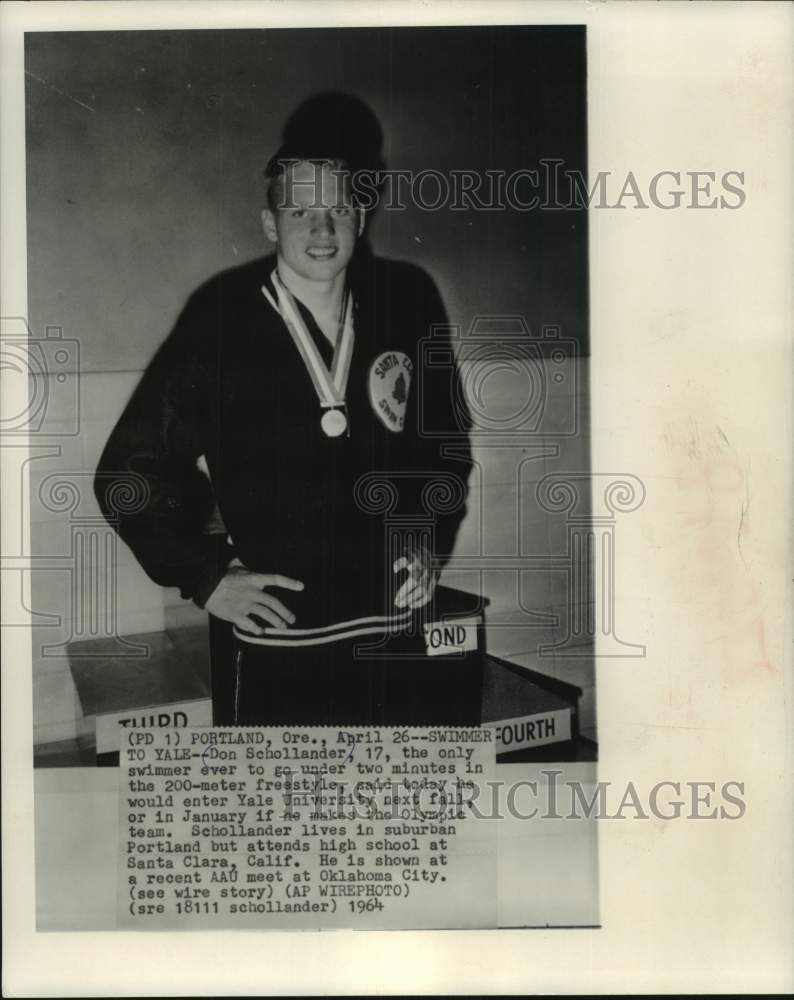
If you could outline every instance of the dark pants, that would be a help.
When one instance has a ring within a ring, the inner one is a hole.
[[[428,657],[422,636],[418,634],[393,634],[384,642],[381,636],[367,636],[310,646],[259,646],[236,639],[229,624],[210,617],[213,718],[214,725],[475,725],[481,723],[482,667],[480,652]]]

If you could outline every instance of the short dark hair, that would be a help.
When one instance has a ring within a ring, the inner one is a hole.
[[[378,119],[371,108],[359,98],[351,94],[335,91],[328,91],[315,94],[302,102],[287,119],[280,140],[280,147],[268,163],[265,171],[268,205],[273,211],[278,205],[278,188],[290,164],[295,162],[330,163],[336,169],[348,172],[353,178],[367,176],[367,195],[361,197],[361,208],[373,209],[372,194],[378,197],[385,169],[381,154],[383,143],[383,133]],[[358,185],[353,181],[354,202],[358,193]]]
[[[321,156],[303,154],[296,150],[290,150],[282,147],[268,162],[265,171],[267,207],[274,212],[279,208],[278,189],[283,183],[287,170],[298,163],[306,162],[319,167],[329,166],[335,171],[343,173],[352,173],[351,167],[346,159],[336,156]]]

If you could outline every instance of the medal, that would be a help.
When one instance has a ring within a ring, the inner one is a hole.
[[[262,286],[262,293],[282,318],[293,340],[311,379],[321,406],[324,410],[320,423],[323,432],[329,437],[338,437],[348,429],[348,421],[344,411],[346,388],[351,365],[354,335],[352,318],[353,312],[352,298],[347,292],[343,300],[339,323],[339,334],[330,371],[326,365],[299,311],[291,292],[287,289],[274,268],[272,279],[278,302],[273,297],[266,286]]]
[[[347,428],[347,420],[343,411],[339,409],[327,409],[323,415],[321,422],[322,431],[329,437],[337,437],[344,433]]]

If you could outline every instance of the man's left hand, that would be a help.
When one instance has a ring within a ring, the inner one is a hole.
[[[394,574],[406,569],[409,575],[397,592],[394,603],[397,608],[408,608],[415,609],[423,607],[431,600],[435,587],[438,574],[432,564],[432,557],[428,550],[421,548],[412,551],[396,560],[393,566]]]

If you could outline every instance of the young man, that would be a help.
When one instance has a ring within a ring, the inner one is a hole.
[[[214,720],[216,724],[374,724],[477,721],[480,673],[473,662],[427,660],[421,624],[430,613],[438,565],[451,550],[463,509],[470,458],[458,435],[456,456],[442,458],[440,438],[423,435],[419,422],[416,371],[419,342],[447,320],[434,284],[419,268],[375,259],[360,244],[366,221],[352,194],[350,164],[339,158],[312,158],[284,149],[268,165],[268,206],[262,215],[265,235],[276,255],[216,276],[194,294],[131,399],[102,455],[99,500],[105,512],[113,472],[136,472],[147,480],[150,495],[142,510],[121,519],[118,530],[150,577],[163,586],[174,586],[210,613]],[[452,394],[460,395],[453,364],[436,373],[439,387],[423,398],[423,418],[430,427],[457,430]]]

